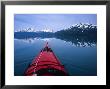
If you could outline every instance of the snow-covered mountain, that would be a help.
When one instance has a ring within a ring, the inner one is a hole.
[[[70,28],[75,27],[83,29],[92,28],[96,28],[98,26],[87,23],[86,24],[80,23],[81,24],[76,24],[71,26]]]
[[[84,30],[94,29],[98,27],[95,25],[90,24],[86,23],[87,24],[83,23],[85,24],[79,23],[81,24],[77,24],[73,25],[70,27],[66,29],[63,30],[69,30],[73,28],[78,28]],[[53,30],[51,29],[45,28],[41,30],[37,30],[33,28],[29,28],[25,29],[21,29],[17,31],[14,32],[53,32]]]

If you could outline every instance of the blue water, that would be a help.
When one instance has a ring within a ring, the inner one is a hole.
[[[66,71],[70,74],[68,75],[75,76],[96,76],[97,74],[97,49],[96,44],[91,45],[93,46],[88,46],[86,45],[85,47],[81,46],[77,46],[73,43],[64,41],[59,39],[54,38],[42,39],[32,38],[34,39],[14,39],[14,75],[17,76],[21,76],[25,73],[24,72],[28,66],[44,46],[47,41],[48,41],[50,46],[54,52],[57,57],[58,57],[62,64],[64,64]]]

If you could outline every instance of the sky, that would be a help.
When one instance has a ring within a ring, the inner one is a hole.
[[[16,31],[23,30],[28,28],[32,28],[36,31],[41,31],[47,29],[53,30],[53,32],[54,32],[64,29],[68,28],[76,24],[84,23],[84,24],[88,23],[90,24],[97,25],[97,15],[95,14],[15,14],[14,17],[14,30]]]

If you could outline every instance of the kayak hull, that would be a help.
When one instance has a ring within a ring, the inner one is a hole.
[[[59,60],[55,55],[51,48],[47,47],[49,46],[47,44],[41,51],[38,55],[36,58],[35,56],[35,58],[29,66],[25,72],[25,75],[28,76],[64,76],[68,75],[64,67],[65,66],[61,64]]]

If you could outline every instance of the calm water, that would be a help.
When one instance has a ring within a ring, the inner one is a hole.
[[[57,57],[58,57],[61,62],[61,63],[65,65],[65,68],[69,74],[69,75],[76,76],[96,76],[97,74],[97,48],[95,44],[94,44],[91,46],[87,46],[87,45],[83,47],[81,46],[77,46],[73,44],[75,43],[68,42],[58,39],[54,38],[42,39],[32,38],[34,39],[14,39],[15,42],[14,43],[15,48],[14,51],[14,72],[16,76],[22,76],[27,67],[44,46],[47,41],[48,41],[50,46],[54,52]]]

